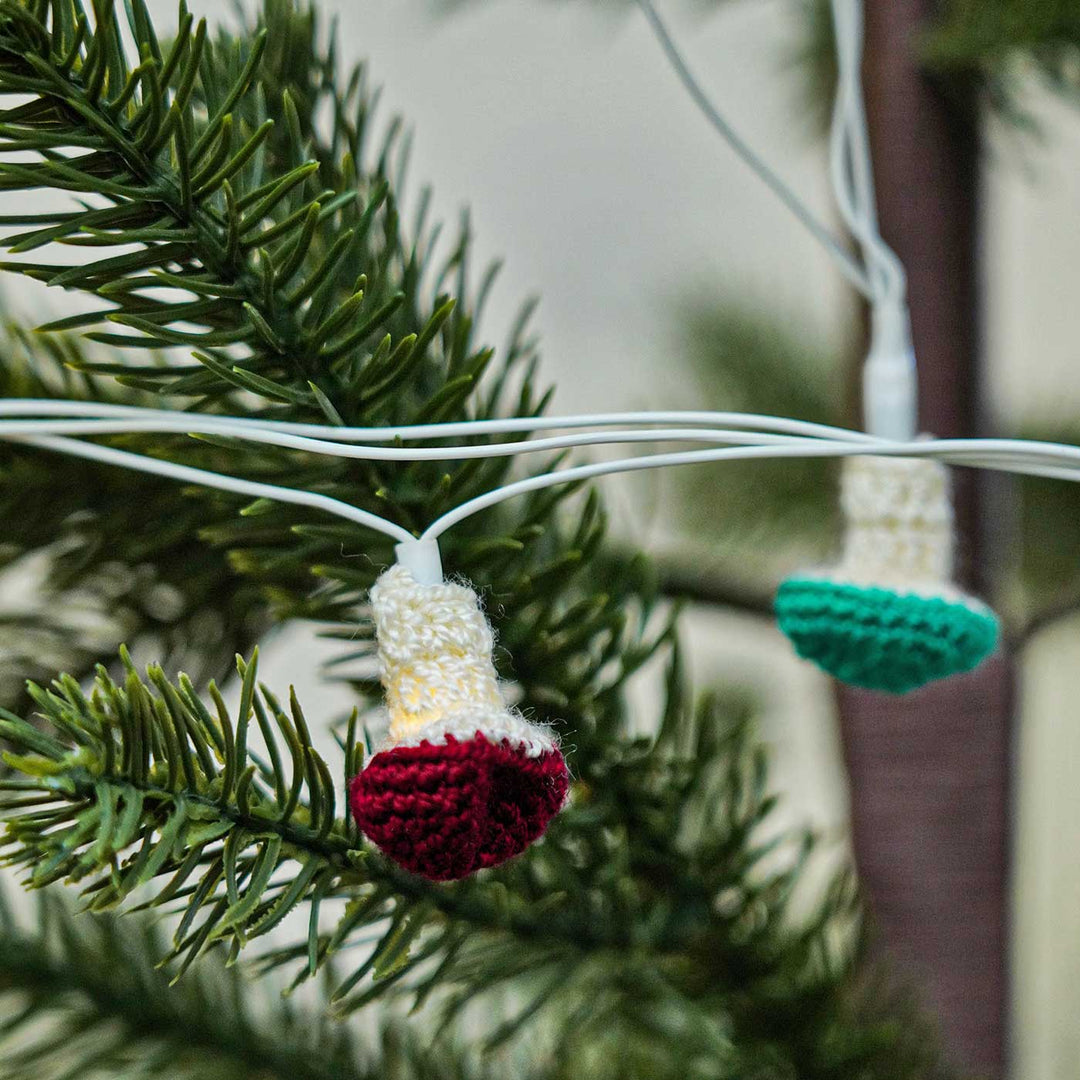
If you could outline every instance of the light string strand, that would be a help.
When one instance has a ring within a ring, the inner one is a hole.
[[[873,299],[874,291],[871,279],[867,272],[833,234],[783,180],[729,123],[698,81],[651,0],[636,0],[675,73],[700,111],[736,154],[774,194],[827,252],[839,270],[858,291],[868,299]]]
[[[841,428],[758,414],[685,412],[600,414],[565,417],[512,418],[520,431],[618,423],[653,424],[659,415],[671,422],[699,423],[716,416],[741,427],[679,427],[605,431],[487,445],[424,447],[365,446],[336,440],[343,435],[350,437],[373,430],[310,424],[299,425],[326,438],[299,437],[279,430],[281,422],[119,406],[96,406],[92,403],[42,400],[43,412],[57,404],[84,413],[107,407],[111,414],[105,418],[39,419],[4,420],[0,438],[27,442],[38,435],[109,435],[135,433],[181,433],[227,437],[309,452],[366,460],[457,460],[509,456],[537,450],[547,451],[582,445],[679,442],[708,442],[800,446],[828,443],[851,446],[854,453],[876,453],[886,447],[893,454],[905,449],[913,457],[941,454],[982,457],[1011,456],[1020,461],[1053,461],[1065,465],[1080,461],[1080,448],[1070,444],[1010,439],[974,439],[922,440],[910,446]],[[415,439],[436,438],[443,433],[433,429],[480,427],[489,421],[443,424],[380,431],[408,430]],[[37,404],[33,399],[0,400],[0,417],[17,406],[20,414],[32,411],[25,407]],[[120,409],[136,415],[134,419],[120,419]]]
[[[830,136],[830,173],[834,195],[840,214],[859,247],[872,286],[870,347],[862,369],[863,415],[867,431],[889,439],[914,439],[919,429],[916,360],[911,338],[911,319],[907,301],[907,279],[903,263],[880,235],[862,79],[865,9],[863,0],[830,0],[836,46],[837,82]]]
[[[603,432],[523,443],[531,449],[548,449],[606,439],[610,443],[692,441],[746,444],[652,454],[569,467],[511,482],[459,505],[428,526],[419,539],[431,542],[468,517],[519,495],[557,485],[647,469],[740,460],[842,457],[871,453],[884,456],[931,457],[952,463],[1080,482],[1080,446],[1009,439],[959,439],[891,442],[835,428],[815,437],[752,430],[759,423],[778,428],[801,427],[800,422],[748,414],[718,414],[738,418],[749,430],[694,428]],[[64,430],[101,435],[127,430],[177,432],[182,425],[201,427],[207,433],[324,454],[385,460],[387,455],[417,461],[416,453],[446,461],[497,455],[509,445],[419,448],[340,445],[332,438],[344,429],[319,425],[303,425],[330,437],[322,440],[298,437],[253,420],[241,424],[227,417],[212,417],[213,423],[198,423],[212,418],[160,410],[159,416],[123,421],[115,418],[122,406],[109,406],[111,416],[98,421],[84,417],[65,421],[6,420],[0,424],[0,438],[252,497],[308,506],[378,531],[404,544],[417,539],[402,527],[375,514],[326,495],[237,478],[56,434]],[[560,427],[568,418],[513,418],[529,425]],[[94,411],[90,403],[42,402],[44,406],[60,405]],[[25,400],[0,402],[0,415],[14,404],[24,408],[31,403]],[[579,424],[589,423],[589,416],[569,418]]]
[[[56,436],[7,435],[0,424],[0,434],[7,440],[102,463],[169,478],[182,482],[268,500],[304,506],[326,512],[387,535],[400,542],[408,542],[414,539],[410,532],[397,524],[346,502],[322,494],[242,479],[79,440]]]
[[[835,199],[845,224],[862,249],[872,290],[872,302],[877,303],[890,299],[902,302],[906,292],[906,273],[900,260],[879,234],[872,165],[861,77],[864,29],[864,11],[862,0],[830,0],[836,41],[837,86],[830,132],[830,176]]]
[[[234,434],[253,429],[346,442],[417,440],[508,434],[553,430],[628,425],[642,426],[659,424],[746,428],[812,437],[839,437],[869,441],[872,437],[853,430],[791,418],[731,411],[675,410],[610,412],[559,416],[524,416],[410,425],[369,427],[330,425],[180,411],[79,400],[18,398],[0,400],[0,417],[67,417],[177,419],[177,430],[206,425],[232,428]]]
[[[864,0],[830,0],[835,32],[837,82],[830,136],[830,175],[839,213],[859,247],[861,258],[856,260],[727,121],[696,78],[651,0],[636,0],[678,78],[715,130],[823,246],[843,274],[872,305],[872,343],[863,370],[863,408],[866,430],[887,439],[912,439],[918,431],[917,383],[906,294],[906,273],[900,260],[879,234],[872,168],[861,74],[864,28]]]

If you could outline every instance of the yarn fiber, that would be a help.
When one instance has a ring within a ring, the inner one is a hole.
[[[838,564],[824,571],[808,571],[782,582],[775,602],[779,625],[799,654],[847,684],[899,694],[975,667],[995,649],[999,634],[997,618],[988,607],[951,584],[953,543],[951,503],[945,468],[932,460],[858,456],[844,462],[841,502],[845,520],[844,548]]]
[[[410,871],[433,880],[453,880],[499,864],[520,853],[544,832],[548,822],[562,807],[569,783],[565,764],[557,749],[531,758],[507,740],[492,741],[479,732],[473,738],[460,741],[450,734],[444,742],[425,741],[378,753],[352,784],[351,804],[360,828],[382,851]]]
[[[390,725],[386,742],[350,785],[350,805],[360,829],[384,852],[408,870],[438,881],[459,878],[517,855],[540,836],[565,801],[569,783],[565,762],[552,733],[506,707],[492,659],[494,637],[473,589],[457,584],[420,585],[401,565],[387,570],[370,590],[382,679]]]

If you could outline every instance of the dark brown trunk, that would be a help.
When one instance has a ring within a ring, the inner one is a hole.
[[[1014,676],[1012,658],[1003,654],[973,673],[898,699],[844,688],[838,692],[851,789],[856,855],[882,943],[925,988],[927,1001],[940,1018],[951,1063],[991,1080],[1004,1076],[1006,1056],[1009,815]],[[918,34],[935,7],[932,0],[870,0],[867,5],[866,92],[882,232],[908,268],[914,342],[918,358],[922,429],[940,436],[969,436],[980,430],[977,261],[979,206],[978,137],[974,110],[961,92],[937,86],[917,70]],[[986,586],[985,551],[976,474],[962,469],[955,475],[959,580],[977,590]]]
[[[948,1061],[967,1075],[999,1079],[1005,1070],[1008,777],[1013,686],[1010,659],[1001,655],[976,672],[895,699],[844,688],[839,690],[845,753],[851,784],[855,852],[879,938],[906,978],[922,988],[928,1009],[940,1020]]]

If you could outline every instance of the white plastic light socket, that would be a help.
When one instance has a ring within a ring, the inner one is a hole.
[[[865,430],[871,435],[892,441],[905,442],[915,438],[918,430],[916,362],[911,337],[909,312],[906,304],[898,300],[888,300],[874,305],[872,316],[872,333],[870,350],[863,369],[863,405]]]
[[[436,538],[405,541],[397,544],[395,550],[398,564],[410,571],[416,582],[423,585],[434,585],[441,584],[443,580],[443,572],[440,549]]]

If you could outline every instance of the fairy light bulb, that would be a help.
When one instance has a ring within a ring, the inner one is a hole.
[[[520,853],[539,837],[566,800],[570,777],[553,733],[506,706],[492,659],[494,636],[472,588],[435,579],[433,552],[404,544],[397,565],[384,572],[370,591],[389,726],[387,740],[350,784],[350,805],[359,828],[386,854],[408,870],[433,880],[452,880],[498,864]]]
[[[953,518],[947,472],[940,463],[928,460],[859,455],[844,462],[841,503],[846,526],[842,554],[835,567],[798,574],[781,583],[775,604],[780,628],[792,641],[798,653],[845,683],[898,694],[976,667],[996,648],[999,624],[991,609],[952,584]]]

